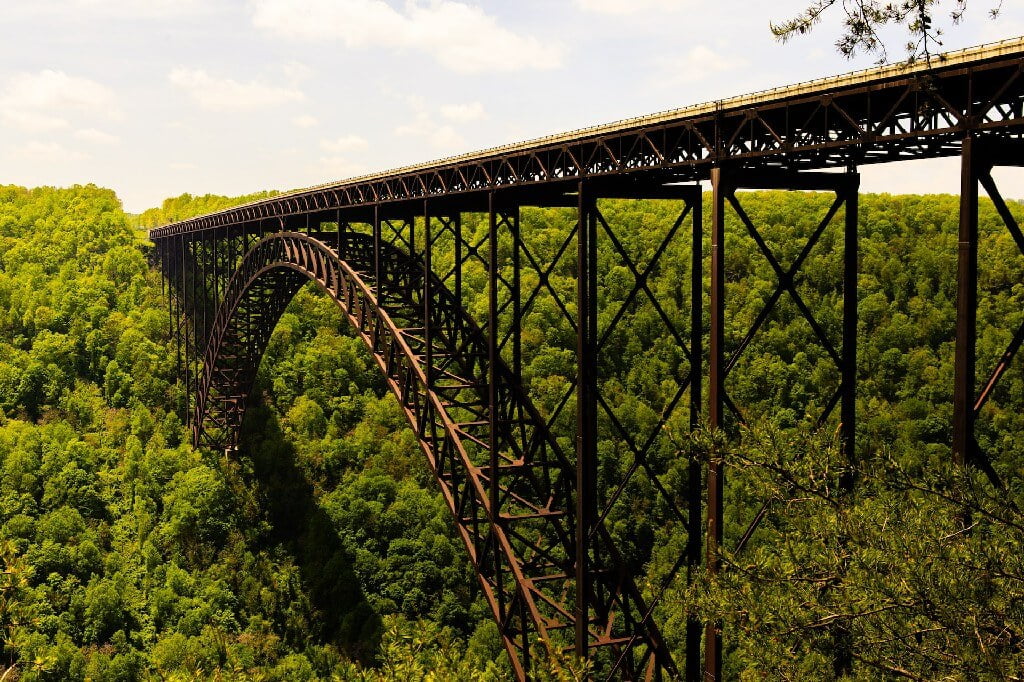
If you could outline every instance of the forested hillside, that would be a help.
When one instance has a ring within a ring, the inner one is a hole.
[[[277,393],[268,399],[250,458],[235,462],[191,450],[179,416],[183,403],[158,275],[147,267],[145,234],[132,229],[113,192],[88,186],[69,189],[0,188],[0,555],[5,567],[0,615],[8,679],[73,680],[191,679],[210,675],[223,679],[298,680],[320,678],[364,679],[367,663],[387,678],[420,679],[427,668],[454,679],[505,669],[493,627],[470,593],[472,579],[438,494],[430,486],[399,412],[355,340],[345,335],[332,303],[304,291],[281,324],[266,364]],[[202,197],[185,210],[206,210],[219,204]],[[171,201],[162,215],[182,216]]]
[[[496,629],[474,589],[475,579],[417,445],[360,341],[349,334],[334,304],[311,288],[302,290],[281,320],[259,372],[259,402],[250,410],[239,458],[191,450],[180,417],[184,406],[158,273],[148,268],[146,234],[138,229],[262,197],[177,197],[135,219],[124,214],[113,192],[90,186],[67,189],[0,187],[0,559],[4,566],[0,610],[7,680],[247,679],[506,679],[509,671]],[[957,197],[865,195],[861,200],[859,463],[851,472],[837,454],[834,419],[812,428],[837,378],[811,328],[786,299],[736,365],[728,389],[748,419],[728,434],[687,434],[682,409],[656,428],[688,364],[668,328],[688,329],[689,252],[685,237],[673,241],[648,285],[662,307],[631,297],[630,273],[609,242],[601,242],[601,309],[625,311],[602,356],[601,387],[614,420],[602,416],[601,487],[612,490],[633,461],[622,431],[651,440],[650,466],[625,486],[607,521],[649,594],[674,570],[686,532],[651,491],[659,485],[684,504],[689,457],[723,456],[728,476],[726,546],[732,548],[763,504],[765,521],[719,579],[711,582],[700,571],[672,582],[656,612],[666,638],[681,653],[687,610],[724,620],[727,668],[731,678],[1010,679],[1024,668],[1024,437],[1024,373],[1016,360],[981,419],[978,436],[1005,488],[997,489],[983,474],[959,472],[949,461]],[[1024,261],[988,203],[983,208],[979,372],[991,368],[1024,318]],[[534,401],[568,442],[573,418],[557,407],[575,367],[571,326],[546,289],[526,318],[523,374]],[[734,221],[728,232],[728,343],[736,345],[774,289],[775,277],[751,237]],[[829,207],[829,197],[810,193],[750,193],[742,202],[785,266]],[[809,258],[796,285],[828,334],[838,340],[842,270],[840,233],[830,230]],[[679,211],[671,202],[601,202],[602,211],[623,237],[622,248],[643,268]],[[523,231],[538,259],[556,255],[572,217],[554,209],[523,211]],[[481,263],[472,265],[465,276],[469,308],[479,319],[486,309]],[[565,258],[549,274],[550,287],[572,301],[574,258]],[[836,486],[844,473],[857,478],[852,495]],[[484,219],[466,216],[465,230],[482,234]],[[569,678],[573,671],[551,661],[551,676]],[[836,652],[849,648],[853,660],[837,666]]]
[[[144,228],[153,228],[231,207],[276,196],[279,192],[273,191],[264,191],[236,197],[229,197],[209,194],[197,196],[186,194],[165,199],[160,207],[150,208],[137,216],[137,223]]]

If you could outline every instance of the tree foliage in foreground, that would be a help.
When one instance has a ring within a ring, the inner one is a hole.
[[[836,48],[844,57],[852,58],[859,52],[877,55],[881,64],[888,61],[887,39],[881,34],[890,26],[903,31],[907,38],[905,46],[908,61],[929,60],[943,45],[942,38],[947,26],[957,26],[967,13],[968,0],[900,0],[893,2],[874,0],[856,0],[839,2],[835,0],[817,0],[795,17],[778,24],[771,24],[771,30],[777,39],[785,42],[796,36],[808,33],[825,17],[837,13],[835,9],[840,9],[843,32],[836,41]],[[1004,0],[997,0],[988,7],[988,18],[997,19]],[[979,4],[979,0],[974,0],[974,5]]]

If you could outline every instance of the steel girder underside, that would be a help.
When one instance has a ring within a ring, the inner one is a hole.
[[[569,650],[577,624],[573,609],[577,582],[574,530],[574,464],[567,458],[503,360],[489,356],[486,336],[437,277],[425,288],[423,262],[392,247],[385,247],[376,263],[373,239],[360,233],[324,235],[283,232],[264,237],[248,251],[233,274],[211,328],[198,390],[193,425],[196,442],[218,448],[233,448],[260,360],[277,321],[296,292],[308,281],[315,281],[336,303],[372,353],[416,435],[454,518],[519,679],[529,676],[532,643],[538,639],[554,650]],[[588,645],[604,676],[629,679],[678,674],[645,601],[623,565],[608,531],[599,522],[592,539],[594,550],[588,561],[608,564],[586,566],[593,612],[587,627]],[[431,292],[430,319],[424,320],[424,290]],[[432,329],[426,344],[425,323]],[[324,241],[338,242],[337,251]],[[379,267],[379,282],[371,274]]]

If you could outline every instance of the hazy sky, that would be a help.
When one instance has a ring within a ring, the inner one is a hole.
[[[768,23],[794,14],[810,0],[503,0],[0,0],[0,183],[64,185],[91,182],[116,189],[129,211],[140,211],[180,192],[238,194],[263,189],[289,189],[871,66],[875,56],[844,60],[831,47],[839,32],[835,23],[821,25],[813,35],[780,46],[771,36]],[[869,191],[957,191],[956,161],[865,168],[863,187]],[[1024,7],[1008,0],[998,21],[986,19],[992,0],[971,0],[965,21],[946,35],[946,48],[953,49],[1024,34]],[[1010,196],[1024,196],[1023,186],[1003,189]],[[898,39],[891,57],[904,56]]]

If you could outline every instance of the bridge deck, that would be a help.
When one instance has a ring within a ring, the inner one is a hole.
[[[888,65],[601,125],[289,192],[274,197],[152,230],[154,239],[215,227],[290,215],[544,183],[555,183],[613,174],[656,174],[661,182],[705,179],[712,164],[735,160],[749,167],[821,168],[956,154],[962,137],[969,132],[1019,135],[1024,122],[1024,36],[944,54],[926,63]]]

